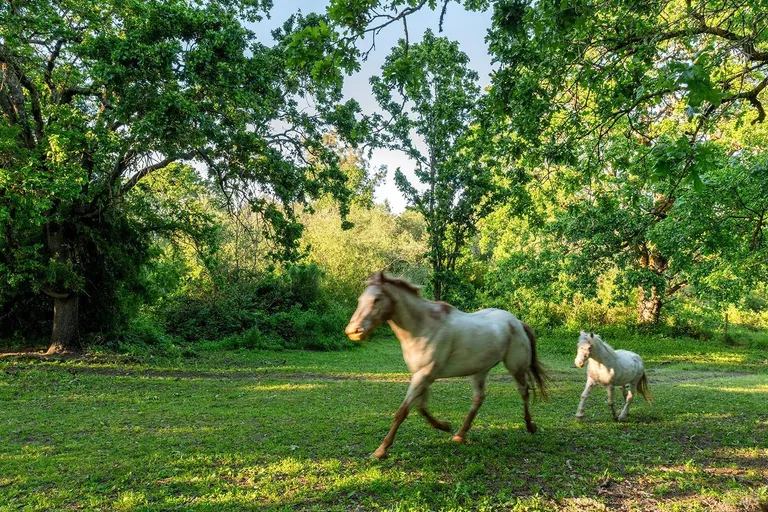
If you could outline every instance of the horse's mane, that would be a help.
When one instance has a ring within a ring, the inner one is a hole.
[[[603,340],[598,334],[582,331],[581,336],[580,334],[579,342],[585,341],[590,338],[598,341],[604,345],[609,349],[614,350],[612,346]]]
[[[383,271],[377,271],[372,274],[366,283],[367,285],[392,284],[408,292],[421,297],[421,288],[418,286],[411,283],[405,279],[396,277],[386,276]]]
[[[421,287],[414,284],[402,278],[386,276],[383,271],[378,271],[371,275],[366,284],[367,286],[374,285],[391,284],[410,294],[423,299],[421,292]],[[448,314],[455,309],[453,306],[443,301],[427,301],[432,304],[434,308],[431,314],[433,318],[442,319]]]

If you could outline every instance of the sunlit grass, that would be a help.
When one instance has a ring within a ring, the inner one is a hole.
[[[493,370],[488,385],[488,397],[464,446],[452,443],[448,434],[430,429],[416,411],[406,420],[386,461],[368,459],[385,434],[407,387],[407,374],[397,342],[385,336],[343,353],[236,351],[175,360],[162,359],[103,364],[93,360],[58,363],[11,361],[0,362],[0,468],[0,510],[59,510],[352,510],[613,510],[758,510],[768,496],[768,373],[761,350],[719,345],[711,341],[694,346],[693,340],[657,339],[644,350],[639,337],[609,340],[615,347],[636,350],[646,357],[654,404],[635,400],[628,423],[612,422],[602,389],[594,389],[583,422],[573,417],[586,374],[572,366],[575,338],[544,335],[540,341],[542,359],[553,375],[551,400],[534,402],[533,415],[541,430],[533,436],[525,431],[517,388],[501,366]],[[470,405],[472,392],[466,378],[435,382],[429,397],[433,414],[458,428]]]

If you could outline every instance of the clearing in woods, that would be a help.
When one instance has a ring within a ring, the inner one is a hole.
[[[615,347],[640,352],[646,362],[654,404],[635,400],[628,423],[612,422],[603,389],[592,390],[584,422],[573,419],[586,374],[572,366],[577,336],[544,335],[539,343],[541,357],[553,377],[550,401],[535,401],[532,412],[540,432],[531,436],[524,429],[521,401],[512,379],[498,366],[488,381],[488,395],[464,446],[451,443],[449,434],[431,429],[415,410],[402,426],[386,461],[367,458],[382,440],[405,393],[407,378],[396,339],[381,335],[353,350],[335,353],[243,351],[194,354],[179,360],[144,360],[98,355],[62,362],[9,357],[0,360],[0,510],[193,510],[294,509],[605,510],[766,510],[768,506],[768,354],[765,340],[755,334],[739,347],[718,342],[656,336],[604,337]],[[466,378],[435,382],[430,391],[432,414],[458,428],[471,403],[471,390]]]

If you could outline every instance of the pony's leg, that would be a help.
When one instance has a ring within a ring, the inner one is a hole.
[[[446,422],[437,420],[434,416],[432,416],[426,408],[426,405],[428,393],[428,389],[425,389],[419,399],[419,411],[425,418],[432,428],[438,429],[446,432],[450,432],[450,425]]]
[[[526,428],[529,433],[535,433],[537,430],[537,425],[532,421],[529,406],[529,392],[530,388],[528,384],[527,372],[522,370],[512,375],[517,382],[518,392],[523,400],[524,408],[524,419],[526,424]]]
[[[628,385],[624,385],[620,387],[622,388],[621,389],[624,401],[626,401],[628,388]]]
[[[470,377],[473,393],[472,406],[460,429],[455,435],[452,440],[461,443],[465,442],[465,437],[467,432],[471,427],[473,420],[484,400],[485,394],[485,383],[488,373],[488,371],[473,375]]]
[[[621,412],[618,417],[617,421],[624,421],[628,417],[630,404],[632,402],[634,395],[637,391],[636,384],[631,384],[628,391],[625,401],[625,404]]]
[[[590,377],[588,377],[584,391],[582,392],[580,401],[577,410],[575,417],[578,419],[582,419],[584,416],[584,408],[586,400],[591,390],[595,383]]]
[[[614,405],[614,385],[609,383],[606,387],[608,399],[608,405],[611,411],[612,417],[616,422],[618,420]]]
[[[429,374],[431,367],[422,370],[413,374],[404,400],[396,412],[394,421],[388,433],[385,437],[380,446],[371,456],[381,459],[386,457],[388,448],[392,445],[396,433],[401,423],[405,420],[414,401],[419,398],[426,390],[433,380]]]

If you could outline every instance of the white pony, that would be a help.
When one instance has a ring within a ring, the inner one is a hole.
[[[524,417],[528,431],[533,433],[538,429],[529,412],[529,390],[537,388],[545,397],[547,376],[537,357],[535,338],[532,329],[509,312],[497,309],[486,309],[473,313],[465,313],[444,302],[434,302],[422,298],[417,287],[402,279],[390,277],[380,271],[373,274],[358,301],[358,306],[345,331],[350,340],[358,341],[367,339],[376,328],[387,321],[400,341],[405,362],[412,376],[405,399],[396,413],[394,423],[373,457],[384,459],[400,425],[406,418],[412,405],[418,402],[419,410],[432,427],[446,431],[450,429],[447,423],[435,419],[426,409],[428,387],[438,378],[461,376],[470,376],[473,393],[472,406],[463,424],[452,440],[462,443],[485,396],[485,382],[490,369],[502,361],[516,381],[524,406]]]
[[[580,419],[584,417],[584,405],[592,387],[596,384],[601,384],[607,388],[608,402],[614,420],[621,421],[625,420],[629,413],[629,407],[635,393],[639,391],[647,402],[651,402],[651,397],[642,359],[639,355],[633,352],[624,350],[615,350],[601,339],[598,335],[581,331],[577,347],[578,351],[574,364],[581,369],[588,359],[587,382],[577,409],[576,418]],[[618,417],[614,408],[614,386],[620,386],[625,399],[624,407]]]

